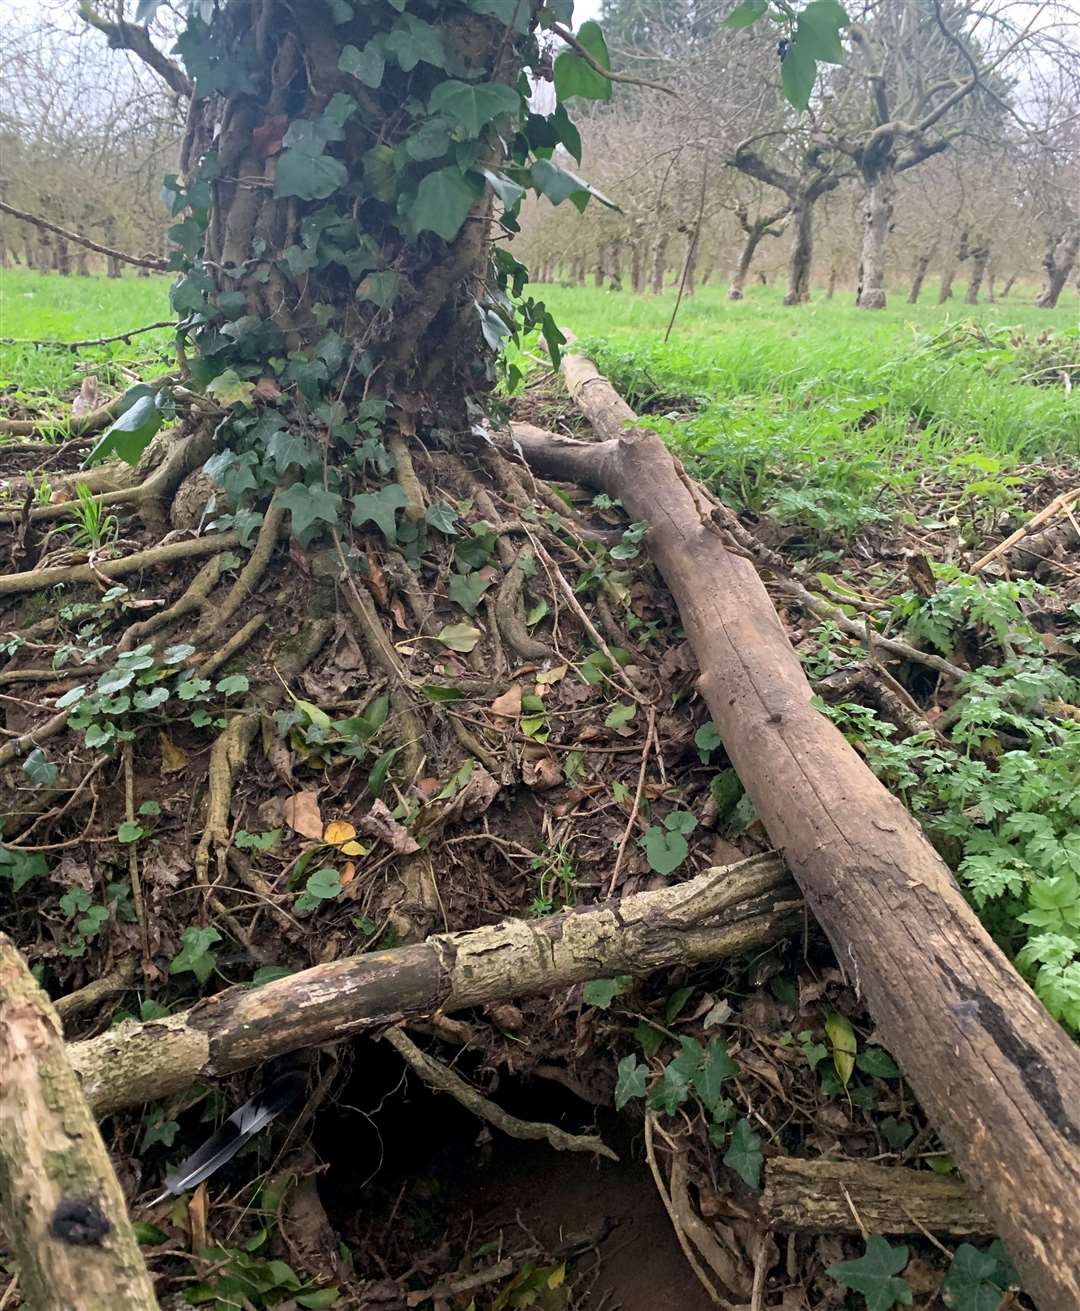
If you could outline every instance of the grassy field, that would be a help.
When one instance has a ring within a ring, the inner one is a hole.
[[[64,277],[19,269],[0,270],[0,337],[34,341],[74,341],[110,336],[170,317],[168,298],[169,279],[158,276],[148,278]],[[0,342],[0,391],[11,403],[33,405],[78,387],[86,371],[94,371],[105,386],[123,386],[125,381],[114,366],[127,361],[161,370],[171,361],[169,328],[134,338],[131,344],[120,342],[75,353],[57,348]]]
[[[993,305],[907,305],[898,297],[880,314],[856,310],[847,296],[787,309],[773,290],[754,289],[742,303],[728,303],[723,288],[707,288],[682,304],[668,344],[662,341],[675,295],[637,297],[585,288],[543,287],[542,292],[562,325],[572,329],[634,407],[652,415],[652,421],[733,504],[799,521],[819,539],[843,538],[902,502],[931,475],[956,509],[984,518],[1008,503],[1017,466],[1080,453],[1080,386],[1066,394],[1061,371],[1080,384],[1080,315],[1073,292],[1062,307],[1049,313],[1017,300]]]

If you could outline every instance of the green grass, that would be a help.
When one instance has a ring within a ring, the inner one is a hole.
[[[0,270],[0,336],[20,339],[70,341],[110,336],[170,317],[168,302],[168,279],[156,276],[145,279],[126,275],[119,280],[102,277],[64,277],[18,269]],[[49,401],[78,388],[86,372],[94,372],[105,388],[121,388],[127,384],[116,366],[124,363],[139,372],[164,370],[172,362],[170,329],[163,329],[134,338],[130,344],[119,342],[74,353],[52,347],[0,344],[0,392],[17,408],[49,408]]]
[[[682,304],[670,341],[662,342],[675,294],[638,297],[588,288],[548,287],[540,289],[562,327],[571,329],[619,389],[731,503],[799,524],[820,541],[842,538],[898,507],[929,478],[948,499],[948,512],[970,517],[979,530],[1012,500],[1010,478],[1015,467],[1050,458],[1080,456],[1080,386],[1068,394],[1046,362],[1063,356],[1080,383],[1080,334],[1074,294],[1056,311],[1042,311],[1018,300],[974,307],[926,303],[912,308],[896,297],[885,312],[855,310],[847,297],[788,309],[773,290],[754,289],[742,303],[727,302],[724,288],[706,288]],[[1030,379],[1040,368],[1050,385],[1035,385]],[[1055,334],[1049,346],[1037,341],[1048,328]]]

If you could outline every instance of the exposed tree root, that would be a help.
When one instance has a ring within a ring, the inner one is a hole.
[[[521,1140],[545,1140],[556,1150],[591,1154],[616,1161],[619,1157],[596,1136],[571,1134],[551,1124],[525,1121],[511,1115],[480,1094],[451,1069],[420,1049],[400,1027],[389,1027],[382,1036],[425,1083],[437,1091],[445,1092],[478,1117],[513,1138]]]
[[[93,980],[82,988],[58,998],[54,1004],[57,1014],[64,1020],[68,1020],[94,1007],[106,999],[117,995],[129,989],[138,975],[138,964],[133,957],[122,962],[109,972]]]
[[[101,579],[121,578],[148,568],[166,567],[182,560],[213,554],[237,546],[240,540],[237,531],[227,531],[189,540],[163,544],[137,552],[118,560],[104,561],[92,564],[43,568],[0,578],[0,597],[44,589],[59,584],[100,583]]]

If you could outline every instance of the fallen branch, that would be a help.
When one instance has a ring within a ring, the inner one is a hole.
[[[779,858],[768,856],[709,871],[685,883],[538,920],[512,920],[462,933],[437,935],[417,944],[320,965],[255,989],[236,986],[160,1021],[121,1023],[95,1038],[70,1045],[69,1053],[91,1107],[99,1115],[168,1095],[201,1080],[220,1078],[285,1053],[370,1032],[410,1016],[454,1011],[519,997],[551,993],[594,978],[627,973],[640,976],[665,967],[729,958],[802,929],[802,910]]]
[[[525,1121],[508,1113],[480,1094],[455,1072],[423,1051],[398,1027],[390,1027],[382,1037],[392,1045],[409,1067],[431,1088],[448,1094],[473,1114],[513,1138],[520,1140],[545,1140],[556,1150],[592,1154],[616,1161],[620,1158],[597,1136],[571,1134],[549,1123]]]
[[[136,257],[103,245],[34,214],[19,209],[0,199],[0,212],[9,214],[19,220],[56,234],[64,239],[109,257],[128,264],[161,272],[167,272],[170,268],[168,261],[151,257]]]
[[[994,1228],[965,1183],[957,1178],[901,1167],[887,1167],[864,1162],[839,1162],[778,1157],[767,1161],[761,1207],[771,1228],[811,1233],[860,1232],[851,1207],[869,1232],[883,1234],[913,1234],[924,1231],[955,1236],[992,1236]]]
[[[1056,497],[1030,520],[977,560],[969,569],[972,574],[979,574],[993,561],[1003,556],[1017,543],[1032,534],[1032,530],[1062,512],[1068,512],[1068,507],[1080,497],[1080,488],[1075,488]]]
[[[650,523],[645,545],[668,583],[702,672],[699,684],[726,750],[775,847],[782,851],[857,994],[864,994],[879,1031],[1011,1251],[1030,1291],[1044,1311],[1080,1306],[1080,1211],[1063,1199],[1080,1197],[1080,1050],[1048,1014],[987,933],[916,821],[879,781],[834,726],[813,708],[811,687],[751,561],[731,551],[703,520],[698,499],[658,435],[635,429],[596,444],[576,441],[517,424],[513,433],[527,461],[543,476],[589,484],[621,500],[630,518]],[[616,407],[593,373],[577,399],[603,430]]]
[[[0,1210],[6,1235],[13,1245],[24,1304],[31,1311],[77,1308],[81,1311],[156,1311],[158,1304],[127,1214],[123,1195],[102,1140],[68,1061],[59,1018],[8,937],[0,935],[0,1174]]]

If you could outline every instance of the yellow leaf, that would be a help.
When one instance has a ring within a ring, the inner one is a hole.
[[[161,751],[161,774],[164,775],[181,771],[185,768],[188,762],[188,756],[182,749],[175,744],[167,733],[162,730],[159,734],[159,740]]]
[[[565,1262],[555,1268],[551,1273],[547,1280],[548,1287],[553,1289],[561,1286],[565,1282],[566,1268]]]
[[[329,730],[331,726],[331,720],[329,715],[314,703],[293,697],[295,707],[306,715],[313,724],[322,729]]]
[[[536,683],[541,685],[558,683],[565,676],[568,670],[568,665],[563,664],[539,673],[536,677]]]
[[[367,849],[356,840],[356,829],[352,824],[341,820],[334,820],[327,824],[323,833],[323,841],[335,846],[346,856],[359,856],[367,853]]]
[[[834,1066],[842,1084],[846,1088],[854,1068],[857,1045],[857,1040],[850,1021],[845,1017],[836,1012],[829,1012],[825,1026],[831,1042]]]

